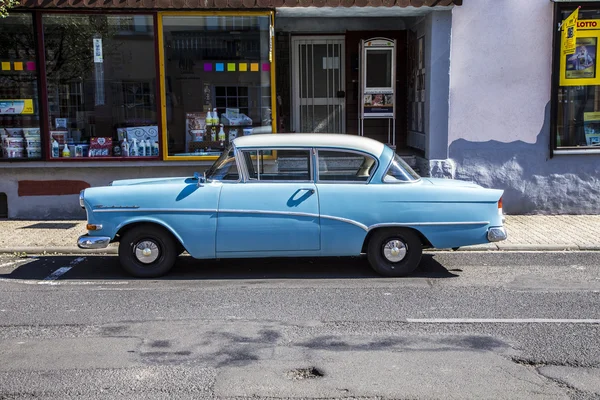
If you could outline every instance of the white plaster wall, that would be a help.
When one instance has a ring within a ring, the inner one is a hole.
[[[507,143],[519,140],[528,143],[535,143],[544,121],[544,110],[550,99],[552,47],[552,25],[553,3],[548,0],[468,0],[463,6],[453,8],[452,15],[449,132],[449,145],[455,140],[460,138],[474,142],[493,140]]]

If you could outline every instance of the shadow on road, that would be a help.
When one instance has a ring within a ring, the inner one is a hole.
[[[350,279],[383,278],[371,269],[365,257],[305,258],[232,259],[212,260],[197,260],[187,256],[180,256],[170,273],[163,277],[151,280],[237,280],[292,279]],[[72,267],[59,277],[58,281],[75,280],[137,280],[121,270],[117,256],[40,256],[22,260],[16,268],[0,269],[0,279],[43,280],[61,268]],[[409,278],[450,278],[459,276],[444,267],[431,255],[425,254],[418,269]],[[385,278],[389,279],[403,279],[401,278]]]

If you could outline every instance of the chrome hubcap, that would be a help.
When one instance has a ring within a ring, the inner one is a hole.
[[[384,256],[388,261],[393,262],[398,262],[404,259],[406,255],[407,251],[406,244],[400,240],[394,239],[396,240],[391,240],[386,243],[383,248],[383,252]]]
[[[154,242],[149,240],[144,241],[140,242],[135,246],[135,255],[138,261],[145,264],[149,264],[157,260],[160,254],[158,245]]]

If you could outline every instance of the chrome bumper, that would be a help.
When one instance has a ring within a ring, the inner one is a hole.
[[[109,244],[111,239],[110,237],[94,236],[84,235],[80,236],[77,242],[78,247],[84,249],[97,249],[106,248]]]
[[[507,239],[507,233],[504,227],[492,227],[488,229],[487,235],[487,239],[491,242],[495,242],[502,241]]]

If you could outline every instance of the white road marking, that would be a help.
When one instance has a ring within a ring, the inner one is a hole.
[[[51,274],[45,278],[44,277],[44,281],[51,281],[55,280],[67,272],[76,265],[81,262],[85,260],[85,257],[79,257],[74,260],[66,267],[62,267],[56,270]]]
[[[0,278],[0,282],[11,283],[27,284],[34,285],[75,285],[73,286],[82,285],[96,285],[100,286],[105,285],[118,285],[129,284],[129,281],[44,281],[34,280],[18,279],[4,278]]]
[[[468,318],[432,318],[428,319],[426,318],[420,319],[408,318],[406,322],[413,323],[438,323],[442,324],[457,323],[465,324],[484,323],[502,323],[519,324],[523,323],[527,324],[540,323],[556,323],[579,324],[600,324],[600,319],[557,319],[535,318],[527,318],[521,319],[517,318],[513,319],[498,319],[490,318],[486,319]]]

